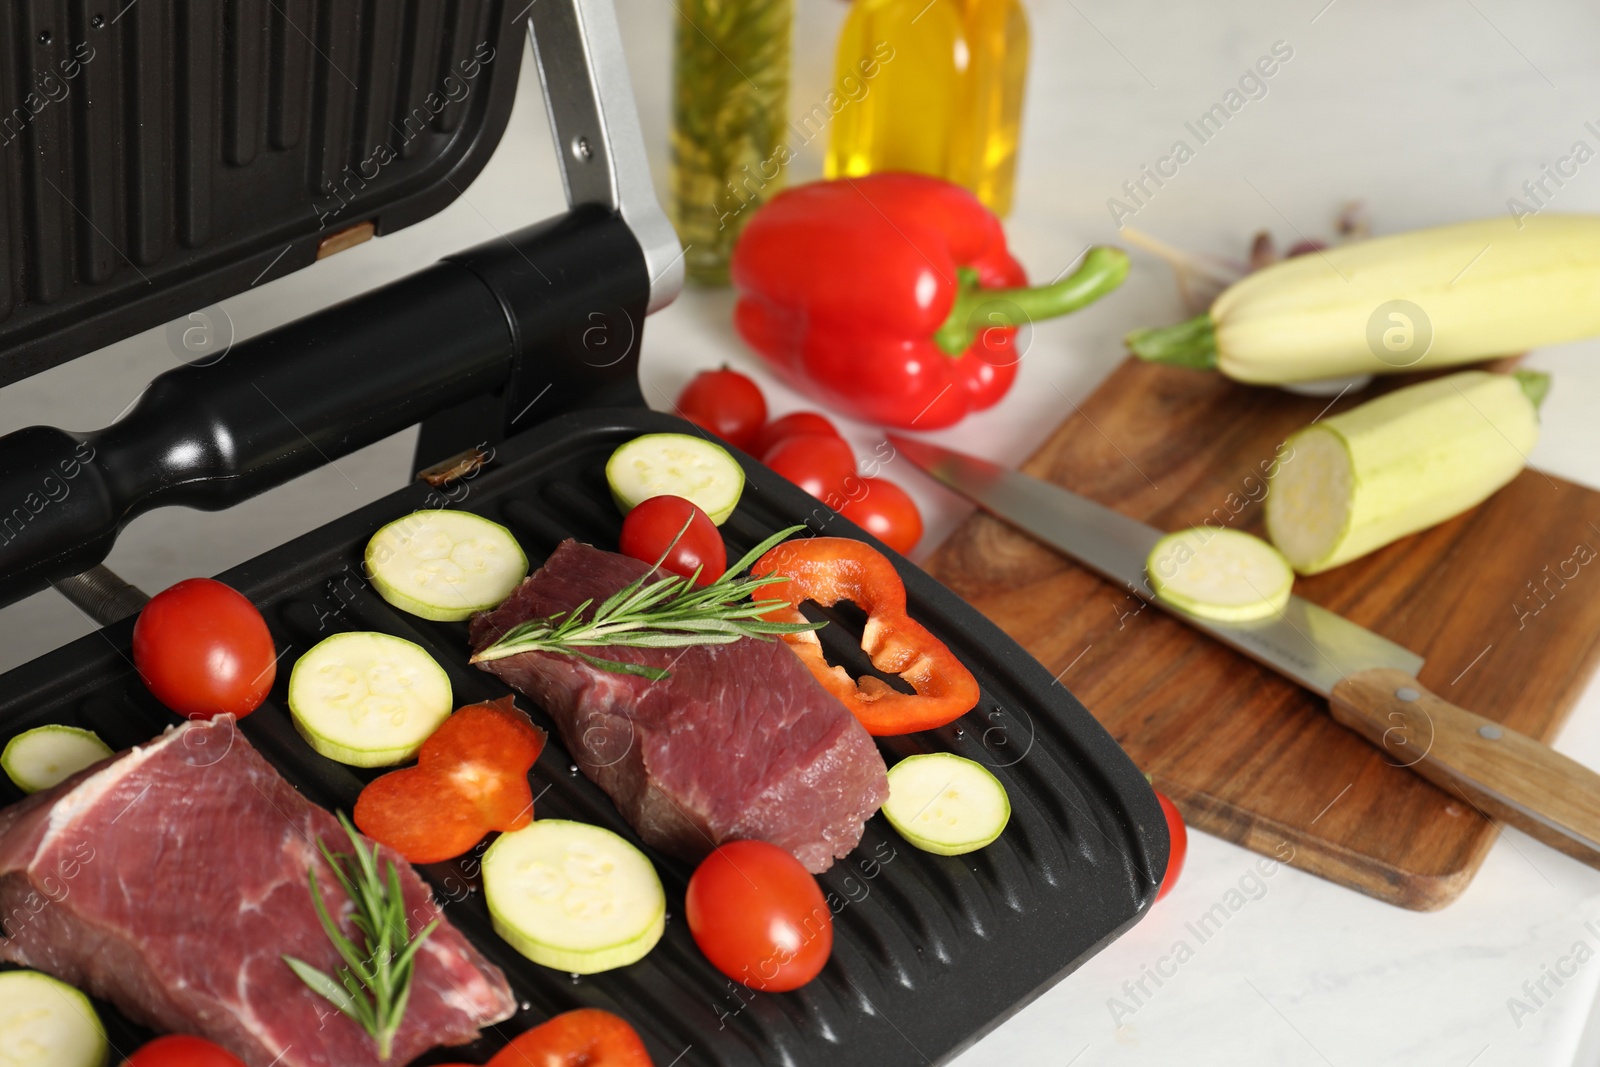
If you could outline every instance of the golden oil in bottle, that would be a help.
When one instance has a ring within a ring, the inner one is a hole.
[[[954,125],[955,132],[946,178],[970,189],[996,214],[1006,216],[1011,208],[1030,42],[1026,13],[1018,0],[962,0],[968,55],[963,104],[965,112]]]
[[[1018,0],[855,0],[842,30],[837,51],[835,81],[842,96],[847,78],[857,78],[874,61],[879,67],[864,96],[843,108],[834,121],[824,171],[830,177],[861,175],[877,171],[910,170],[942,177],[972,189],[989,208],[1002,215],[1010,209],[1029,45],[1026,15]]]
[[[864,63],[879,62],[879,67],[864,96],[842,108],[833,121],[825,167],[827,177],[856,176],[879,171],[908,170],[943,176],[949,160],[951,128],[957,115],[960,75],[957,44],[962,40],[961,13],[957,0],[855,0],[842,29],[836,56],[835,89],[843,97],[847,78],[860,78]]]
[[[781,140],[787,121],[791,12],[791,0],[676,0],[671,196],[673,220],[684,248],[687,277],[702,284],[726,284],[729,257],[740,229],[761,202],[778,192],[789,155]]]

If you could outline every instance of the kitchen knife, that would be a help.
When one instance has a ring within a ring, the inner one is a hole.
[[[1395,761],[1472,804],[1487,816],[1503,820],[1591,866],[1600,867],[1600,775],[1529,737],[1452,704],[1426,689],[1415,677],[1425,660],[1412,652],[1332,612],[1295,596],[1277,616],[1252,623],[1225,623],[1198,617],[1158,598],[1147,580],[1145,562],[1163,532],[1053,484],[926,442],[890,434],[889,442],[923,471],[987,511],[1064,554],[1095,573],[1329,700],[1332,717],[1387,752]]]

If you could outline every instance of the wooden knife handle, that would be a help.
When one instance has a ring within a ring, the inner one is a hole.
[[[1461,708],[1432,693],[1406,672],[1392,669],[1374,669],[1347,676],[1331,691],[1330,706],[1333,718],[1383,749],[1394,763],[1409,768],[1449,792],[1461,796],[1489,816],[1512,825],[1591,866],[1600,868],[1600,775],[1534,739]]]

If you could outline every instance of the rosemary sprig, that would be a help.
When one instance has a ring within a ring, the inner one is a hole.
[[[796,525],[775,533],[750,551],[716,580],[697,588],[693,579],[673,574],[647,583],[654,569],[615,592],[585,617],[594,600],[588,600],[569,611],[519,624],[472,657],[473,664],[533,651],[573,656],[599,669],[660,680],[670,673],[664,669],[601,658],[581,651],[583,647],[606,646],[653,648],[732,643],[747,636],[767,640],[779,635],[818,629],[823,623],[774,623],[760,617],[774,609],[774,603],[751,600],[752,594],[764,586],[787,580],[778,574],[750,578],[745,572],[766,551],[804,527]]]
[[[436,918],[413,937],[409,933],[403,892],[394,862],[390,861],[380,875],[374,851],[367,847],[343,812],[337,815],[354,849],[354,854],[333,853],[319,837],[319,849],[355,908],[352,919],[365,944],[359,950],[329,913],[314,868],[307,872],[313,904],[324,930],[346,965],[336,979],[294,957],[282,956],[286,964],[310,988],[363,1027],[376,1040],[380,1060],[388,1060],[408,1002],[416,951],[439,924]]]

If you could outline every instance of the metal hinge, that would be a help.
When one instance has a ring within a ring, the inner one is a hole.
[[[684,281],[683,249],[655,194],[616,15],[611,0],[538,0],[529,11],[529,28],[569,206],[597,204],[619,212],[640,245],[651,281],[647,313],[668,305],[681,292]]]

